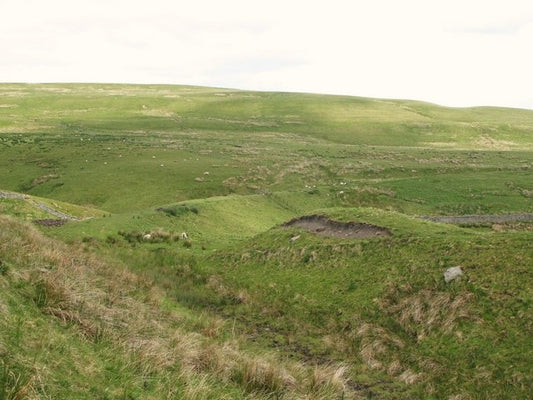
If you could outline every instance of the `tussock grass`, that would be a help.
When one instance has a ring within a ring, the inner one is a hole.
[[[159,228],[151,230],[142,232],[138,231],[131,231],[127,232],[122,230],[118,231],[118,235],[128,242],[133,244],[138,243],[171,243],[176,242],[180,240],[180,233],[174,232],[169,232],[162,228]],[[108,238],[113,241],[114,237],[110,235]]]
[[[322,396],[328,396],[331,391],[339,393],[343,393],[346,389],[346,378],[345,376],[347,368],[346,366],[330,366],[326,365],[321,367],[315,367],[310,378],[309,386],[311,398],[319,398]]]
[[[474,294],[466,292],[455,295],[448,292],[440,292],[426,289],[416,292],[411,286],[407,285],[402,287],[392,287],[381,299],[379,305],[384,312],[394,318],[406,332],[421,341],[433,331],[437,331],[448,334],[452,332],[460,320],[473,319],[472,311],[469,306]]]
[[[6,356],[2,354],[2,360],[0,360],[0,399],[5,400],[19,400],[36,398],[35,388],[31,379],[26,371],[21,371],[17,368],[9,364],[7,360],[3,358]]]
[[[231,377],[233,381],[237,382],[244,387],[246,391],[254,393],[261,393],[270,396],[280,397],[284,391],[291,388],[295,383],[295,378],[282,368],[277,367],[274,363],[262,358],[256,358],[247,360],[234,369]]]

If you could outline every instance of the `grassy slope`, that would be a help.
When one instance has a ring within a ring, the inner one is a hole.
[[[272,327],[276,341],[289,348],[302,346],[318,358],[326,356],[350,361],[355,365],[362,360],[366,361],[365,367],[354,367],[354,375],[365,376],[368,364],[405,382],[423,380],[416,397],[433,394],[438,398],[460,394],[464,396],[475,393],[483,398],[521,397],[531,388],[526,377],[531,371],[531,335],[532,321],[529,309],[531,302],[531,267],[533,260],[533,249],[530,243],[531,235],[526,233],[504,235],[480,233],[410,220],[402,216],[364,210],[343,210],[331,214],[353,220],[373,222],[390,228],[394,234],[393,239],[368,240],[357,243],[339,240],[323,240],[306,234],[291,246],[288,239],[294,232],[273,231],[255,239],[207,271],[220,276],[228,285],[246,289],[250,295],[250,308],[223,307],[226,311],[245,319],[250,326],[263,323]],[[467,275],[466,281],[450,285],[443,284],[442,275],[445,268],[462,265]],[[501,362],[513,353],[512,372]],[[376,393],[385,390],[371,381]],[[264,306],[261,319],[254,317]]]
[[[357,220],[389,227],[394,237],[359,241],[318,238],[300,231],[275,228],[231,248],[207,253],[190,249],[144,245],[135,247],[98,244],[100,250],[124,261],[137,271],[161,283],[170,298],[200,312],[211,311],[230,321],[251,340],[309,362],[347,362],[350,380],[361,385],[360,395],[387,398],[470,396],[475,394],[484,398],[521,398],[530,390],[532,318],[529,309],[531,302],[531,268],[533,257],[530,232],[488,232],[420,221],[398,214],[372,209],[339,209],[322,210],[338,220]],[[458,283],[444,284],[442,274],[446,268],[458,265],[463,267],[467,277]],[[295,233],[302,236],[293,244],[289,240]]]
[[[455,176],[464,172],[475,174],[480,182],[497,177],[510,186],[497,189],[511,208],[523,208],[523,204],[514,204],[521,196],[519,189],[532,190],[522,182],[514,182],[514,172],[530,170],[531,164],[533,115],[530,111],[485,108],[473,109],[450,109],[417,102],[294,94],[243,92],[219,89],[164,86],[83,85],[4,85],[0,87],[3,102],[0,109],[1,167],[0,188],[28,193],[116,212],[139,210],[149,206],[231,193],[249,194],[265,191],[304,189],[306,185],[323,185],[329,188],[342,181],[367,183],[375,179],[394,181],[437,175],[445,187],[455,182]],[[474,195],[483,195],[480,188],[474,187]]]
[[[224,332],[224,321],[216,317],[194,314],[175,303],[167,301],[158,287],[145,278],[131,273],[124,266],[107,263],[86,253],[79,247],[68,246],[46,238],[34,228],[7,217],[0,215],[0,251],[2,255],[0,306],[2,313],[0,344],[0,393],[3,398],[68,398],[137,399],[168,398],[191,399],[268,398],[284,396],[288,398],[333,398],[343,395],[354,399],[354,392],[345,386],[341,368],[313,368],[294,361],[283,360],[275,353],[254,347],[243,348],[244,338],[234,332]]]
[[[532,389],[527,378],[532,373],[531,266],[533,262],[530,225],[525,224],[489,229],[464,229],[416,220],[404,214],[451,214],[533,212],[531,183],[533,111],[489,108],[452,109],[419,102],[276,93],[261,93],[193,87],[103,85],[0,85],[0,169],[0,190],[15,190],[49,198],[66,209],[76,209],[59,200],[106,210],[106,216],[43,231],[70,243],[71,252],[80,247],[104,260],[107,270],[120,272],[125,264],[144,285],[160,292],[153,313],[171,307],[186,321],[184,335],[201,330],[210,349],[226,349],[226,339],[239,335],[239,360],[263,376],[255,361],[274,357],[266,349],[274,347],[281,358],[298,359],[298,366],[273,363],[275,371],[287,370],[299,383],[294,388],[275,373],[270,383],[243,380],[239,372],[219,365],[219,358],[195,369],[194,382],[205,382],[203,390],[177,385],[175,396],[215,396],[225,393],[230,398],[272,393],[288,397],[336,398],[343,389],[347,397],[407,398],[459,396],[463,398],[522,398]],[[105,386],[117,387],[113,396],[148,397],[160,391],[171,393],[170,379],[183,379],[183,369],[150,368],[152,380],[163,387],[141,387],[145,374],[112,337],[130,338],[139,332],[120,328],[96,347],[75,335],[83,324],[52,328],[33,363],[27,358],[36,353],[34,339],[18,339],[22,319],[53,327],[55,319],[32,294],[39,288],[36,270],[21,277],[11,272],[2,281],[7,290],[0,304],[17,324],[7,323],[9,334],[0,337],[10,372],[33,379],[45,364],[60,357],[48,345],[56,336],[73,345],[82,361],[94,351],[94,362],[122,371],[125,380],[112,383],[113,374],[94,372],[93,394]],[[283,221],[318,210],[340,220],[361,220],[390,228],[395,235],[391,238],[354,241],[318,238],[301,232],[276,228]],[[66,393],[66,384],[55,386],[71,367],[59,363],[55,376],[43,376],[44,394]],[[124,294],[143,310],[144,294],[118,287],[109,288],[99,281],[92,289]],[[441,281],[444,268],[461,264],[467,278],[447,286]],[[11,271],[29,267],[14,258],[15,247],[3,247],[0,259],[7,260]],[[1,204],[3,213],[28,214],[28,210],[10,200]],[[5,234],[25,235],[25,226],[3,221]],[[163,239],[149,243],[130,239],[149,232]],[[299,373],[317,362],[325,368],[311,376]],[[166,332],[165,324],[145,334],[148,339]],[[178,209],[177,216],[155,210],[161,206]],[[327,363],[346,363],[347,370],[328,369]],[[15,357],[13,349],[28,346],[27,356]],[[191,240],[172,239],[185,231]],[[208,351],[227,359],[226,350]],[[292,244],[288,239],[297,233],[302,237]],[[84,384],[81,370],[74,377]]]
[[[105,212],[93,208],[85,207],[59,201],[28,195],[23,195],[19,193],[7,192],[3,191],[3,197],[0,193],[0,212],[4,214],[12,215],[25,220],[52,219],[59,218],[53,213],[54,211],[68,216],[73,219],[84,220],[104,216]]]

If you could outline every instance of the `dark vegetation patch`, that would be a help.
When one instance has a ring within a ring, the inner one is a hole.
[[[132,243],[138,243],[142,242],[153,243],[169,243],[176,242],[180,239],[180,235],[175,232],[168,232],[162,229],[158,229],[147,232],[133,231],[119,231],[118,235],[124,238],[127,242]]]
[[[342,222],[332,220],[324,216],[316,215],[310,215],[293,219],[282,226],[287,227],[295,227],[304,229],[311,233],[321,236],[329,237],[350,238],[366,238],[380,236],[391,236],[392,234],[388,229],[374,225],[356,222]]]
[[[66,219],[41,219],[37,220],[33,220],[33,223],[40,226],[53,227],[58,227],[63,225],[67,223],[69,221]]]
[[[198,209],[194,206],[190,206],[183,204],[184,205],[162,206],[157,208],[156,211],[162,212],[170,216],[172,216],[177,217],[185,214],[191,212],[195,214],[198,214]]]
[[[28,191],[38,186],[48,182],[55,179],[59,179],[60,175],[53,173],[49,174],[48,174],[40,176],[28,182],[24,183],[23,182],[20,186],[21,191]],[[60,184],[55,184],[58,185],[63,185],[63,183],[58,183]]]

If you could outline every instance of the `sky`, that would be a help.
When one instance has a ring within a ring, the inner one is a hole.
[[[250,0],[146,0],[0,0],[0,82],[74,82],[187,84],[253,90],[308,92],[386,98],[416,99],[456,107],[490,105],[533,109],[533,2],[529,0],[332,0],[325,1],[277,0],[262,1]]]

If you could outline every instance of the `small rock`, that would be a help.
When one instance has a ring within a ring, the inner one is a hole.
[[[300,238],[300,235],[295,235],[297,236],[294,236],[290,238],[290,242],[294,242]]]
[[[463,275],[463,272],[461,267],[459,266],[455,266],[457,267],[451,267],[447,269],[444,273],[444,279],[446,283],[450,282],[456,279],[462,275]]]

